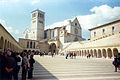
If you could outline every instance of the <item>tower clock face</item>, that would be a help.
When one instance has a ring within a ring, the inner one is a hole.
[[[78,29],[76,27],[74,30],[75,34],[78,34]]]

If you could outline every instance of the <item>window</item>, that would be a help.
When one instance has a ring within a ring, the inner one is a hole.
[[[102,30],[103,34],[105,34],[105,29]]]
[[[94,38],[96,36],[96,32],[94,32]]]
[[[54,30],[53,32],[53,38],[54,36]]]
[[[35,17],[36,15],[36,13],[34,13],[33,12],[32,17]]]
[[[38,22],[43,24],[43,21],[38,20],[40,21]]]
[[[44,18],[43,17],[45,16],[43,14],[39,13],[38,12],[38,17]]]
[[[115,30],[114,25],[112,28],[112,32],[116,31]]]
[[[77,23],[75,23],[75,26],[77,26]]]

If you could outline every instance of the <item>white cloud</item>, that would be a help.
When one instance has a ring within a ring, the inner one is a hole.
[[[111,21],[113,21],[117,19],[120,19],[120,7],[115,7],[113,8],[107,5],[103,5],[98,7],[97,6],[93,7],[90,11],[93,13],[89,15],[79,16],[78,17],[79,21],[81,25],[82,26],[86,29],[88,29],[99,25],[107,23]]]
[[[120,19],[120,7],[113,7],[113,8],[107,5],[102,5],[100,6],[96,6],[89,10],[93,13],[87,15],[77,16],[78,19],[82,27],[82,28],[86,30],[91,28],[94,27],[95,27],[102,24],[107,23],[114,20],[119,19]],[[51,25],[46,27],[48,28],[59,27],[59,25],[60,25],[64,24],[62,25],[66,24],[64,23],[66,20],[65,21],[57,22],[58,23],[54,23]]]
[[[39,3],[41,0],[33,0],[31,1],[32,5]]]

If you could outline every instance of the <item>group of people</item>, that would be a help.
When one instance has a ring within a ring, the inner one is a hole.
[[[25,50],[21,53],[13,51],[9,49],[5,49],[4,51],[0,51],[0,80],[19,80],[18,76],[20,69],[22,69],[22,73],[21,78],[22,80],[26,80],[27,74],[28,72],[28,79],[30,79],[34,76],[32,76],[33,70],[33,65],[35,62],[34,58],[33,60],[34,52],[29,51],[29,52],[26,50]]]
[[[120,53],[117,54],[119,55],[115,55],[113,62],[113,64],[115,68],[115,72],[117,72],[118,68],[120,71]]]
[[[67,60],[69,56],[70,58],[71,59],[76,59],[76,53],[72,52],[67,52],[65,57]]]

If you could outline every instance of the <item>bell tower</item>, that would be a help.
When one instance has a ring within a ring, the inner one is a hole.
[[[31,28],[31,32],[30,37],[32,40],[40,40],[44,39],[44,31],[45,19],[44,14],[46,14],[38,9],[33,11],[32,12]]]

